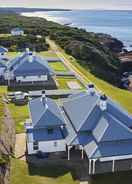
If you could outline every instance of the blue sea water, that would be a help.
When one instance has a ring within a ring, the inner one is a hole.
[[[64,24],[70,23],[71,25],[79,28],[83,28],[90,32],[105,33],[109,34],[119,39],[123,42],[125,46],[128,50],[132,50],[132,11],[125,11],[99,10],[75,10],[71,11],[58,11],[40,12],[28,13],[24,13],[24,15],[29,16],[36,16],[45,18],[59,23]]]

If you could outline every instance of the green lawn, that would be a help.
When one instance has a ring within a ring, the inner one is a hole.
[[[20,133],[24,132],[24,124],[25,120],[29,118],[28,108],[27,105],[21,106],[17,106],[13,103],[11,103],[8,105],[11,112],[11,113],[16,125],[16,133]]]
[[[11,34],[0,34],[0,37],[7,37],[11,36]]]
[[[40,52],[40,55],[44,57],[55,58],[53,57],[57,58],[57,57],[56,53],[50,50],[48,51],[46,51]]]
[[[59,72],[68,72],[69,71],[67,67],[61,62],[49,62],[49,65],[54,71]]]
[[[81,84],[79,80],[78,80],[74,77],[56,77],[56,80],[58,84],[58,88],[61,89],[70,89],[67,84],[67,82],[73,81],[78,83],[81,87],[81,89],[82,89],[86,88]]]
[[[8,52],[7,55],[10,59],[13,59],[18,56],[19,53],[17,52]]]
[[[11,184],[79,184],[79,182],[78,181],[74,181],[68,169],[63,166],[63,167],[58,164],[50,166],[47,165],[47,164],[42,167],[37,167],[32,165],[28,167],[28,166],[25,161],[14,159],[12,159],[11,164]]]

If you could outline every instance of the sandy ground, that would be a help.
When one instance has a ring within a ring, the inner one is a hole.
[[[25,160],[27,158],[25,158],[26,144],[26,137],[25,133],[20,133],[22,134],[16,134],[16,138],[15,151],[15,157],[21,159],[21,160]]]

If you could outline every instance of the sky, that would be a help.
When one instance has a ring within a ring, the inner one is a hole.
[[[40,8],[61,8],[78,9],[111,9],[128,10],[132,10],[132,0],[0,0],[0,7],[33,7]]]

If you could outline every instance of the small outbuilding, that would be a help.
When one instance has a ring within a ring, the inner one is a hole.
[[[16,27],[17,28],[13,28],[11,31],[11,35],[14,36],[23,36],[24,34],[24,30],[22,28]]]

